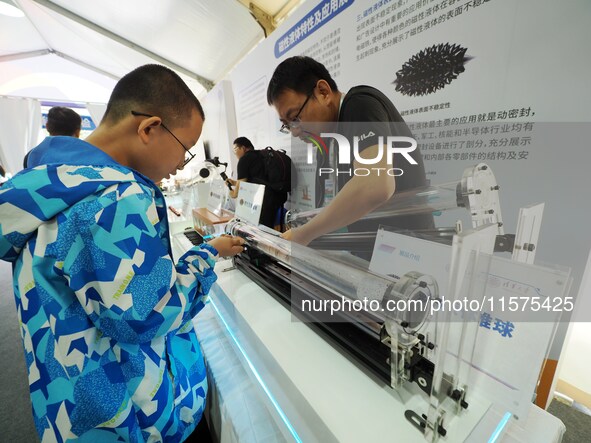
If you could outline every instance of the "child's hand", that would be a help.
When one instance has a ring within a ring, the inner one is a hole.
[[[208,243],[216,249],[221,257],[238,255],[236,254],[243,252],[245,240],[240,237],[232,236],[225,234],[208,241]]]

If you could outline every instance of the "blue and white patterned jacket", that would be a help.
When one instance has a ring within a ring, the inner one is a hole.
[[[207,244],[191,249],[176,264],[172,262],[165,200],[156,185],[144,176],[115,162],[111,157],[86,142],[71,137],[49,137],[31,153],[29,164],[37,167],[23,171],[0,187],[0,258],[13,263],[15,296],[27,363],[34,419],[39,435],[44,442],[183,441],[194,429],[203,413],[207,388],[204,362],[191,320],[204,305],[208,291],[216,279],[213,269],[217,251]]]

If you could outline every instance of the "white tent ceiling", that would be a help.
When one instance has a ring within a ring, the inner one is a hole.
[[[300,0],[258,0],[246,6],[247,0],[102,0],[98,1],[62,0],[14,0],[26,16],[18,18],[0,15],[0,95],[31,97],[49,100],[92,102],[106,102],[117,79],[138,66],[148,63],[160,63],[168,66],[180,74],[197,96],[201,97],[265,36],[262,25],[275,24],[301,2]],[[259,23],[252,12],[257,14]]]

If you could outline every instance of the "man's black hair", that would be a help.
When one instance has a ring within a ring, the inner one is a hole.
[[[155,64],[148,64],[137,68],[127,74],[119,80],[112,92],[103,120],[110,123],[116,123],[128,116],[132,110],[138,112],[149,114],[160,117],[167,126],[174,127],[184,126],[190,118],[193,110],[197,110],[201,117],[205,118],[203,109],[199,101],[177,73],[166,67]]]
[[[247,150],[255,148],[249,139],[245,137],[239,137],[234,140],[233,144],[246,148]]]
[[[51,108],[48,112],[46,126],[48,133],[52,136],[76,136],[78,131],[81,129],[81,119],[80,115],[71,109],[66,107],[57,106]]]
[[[269,83],[267,91],[267,101],[270,106],[285,90],[292,90],[298,93],[306,94],[310,94],[319,80],[325,80],[334,92],[339,92],[336,83],[324,65],[309,57],[305,56],[295,56],[285,60],[277,66]]]

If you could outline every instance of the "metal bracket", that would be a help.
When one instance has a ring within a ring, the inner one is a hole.
[[[276,28],[275,22],[273,16],[272,16],[253,3],[249,3],[249,10],[257,22],[261,27],[264,31],[265,37],[268,37]]]
[[[424,434],[426,429],[429,425],[427,418],[425,414],[420,415],[412,410],[405,410],[405,418],[412,424],[420,431]],[[447,431],[443,426],[442,423],[442,417],[439,417],[436,424],[438,434],[445,438]]]

